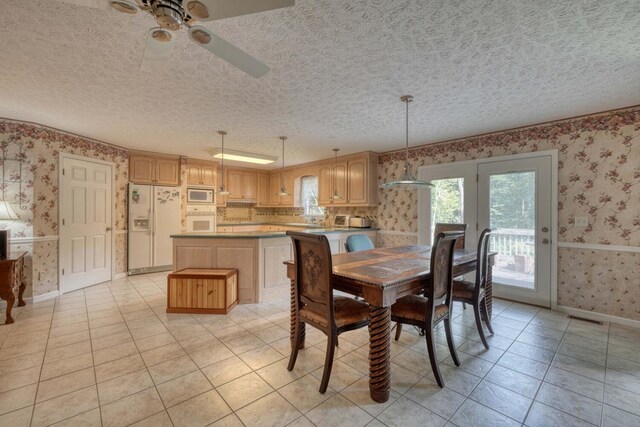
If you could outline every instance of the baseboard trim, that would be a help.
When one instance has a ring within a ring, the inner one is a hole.
[[[31,304],[40,302],[56,298],[56,297],[60,296],[60,293],[57,289],[56,291],[52,291],[44,294],[33,296],[35,297],[30,297],[24,298],[24,299],[27,304]]]
[[[127,277],[127,273],[123,272],[124,273],[118,273],[114,275],[114,280],[122,279]]]
[[[640,321],[616,316],[599,313],[565,306],[558,305],[558,311],[592,320],[607,322],[638,328],[640,328]]]

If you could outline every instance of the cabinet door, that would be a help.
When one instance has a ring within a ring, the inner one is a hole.
[[[131,182],[142,184],[154,184],[154,159],[152,158],[133,155],[129,157],[129,178]]]
[[[280,206],[280,197],[276,194],[280,192],[281,181],[280,183],[280,173],[275,173],[270,176],[270,185],[269,196],[270,204],[276,206]]]
[[[319,170],[318,191],[318,204],[321,206],[326,206],[331,204],[332,197],[332,170],[331,163],[325,163],[320,166]]]
[[[287,196],[280,196],[280,204],[283,206],[294,206],[294,171],[286,171],[281,174],[283,178],[284,183],[286,190],[289,195]]]
[[[165,185],[176,186],[180,184],[180,178],[179,174],[180,166],[180,161],[177,159],[167,159],[157,158],[155,161],[155,183],[159,185]]]
[[[268,174],[260,173],[258,176],[258,206],[270,206],[270,198],[269,194],[270,187],[269,176]]]
[[[226,170],[226,189],[230,194],[226,196],[227,200],[241,199],[243,194],[243,173],[240,171],[230,170]]]
[[[251,172],[243,172],[243,198],[248,199],[257,199],[258,189],[258,180],[257,173]]]
[[[187,164],[187,185],[202,185],[201,172],[201,165],[197,164]]]
[[[356,160],[352,160],[348,162],[347,178],[348,188],[348,202],[351,204],[367,204],[368,200],[367,199],[368,191],[367,184],[368,180],[367,169],[367,163],[366,159],[360,159]]]
[[[213,187],[217,186],[216,185],[216,166],[212,165],[202,164],[200,167],[200,178],[202,185]]]
[[[347,177],[347,162],[342,162],[340,161],[332,168],[334,177],[333,175],[334,188],[332,194],[337,190],[337,194],[340,198],[333,199],[332,202],[333,205],[340,204],[345,204],[348,202]]]

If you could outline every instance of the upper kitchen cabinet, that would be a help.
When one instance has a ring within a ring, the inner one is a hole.
[[[294,205],[294,171],[290,169],[288,170],[271,172],[270,177],[270,206],[293,207]],[[281,196],[277,194],[280,193],[283,183],[288,194],[287,196]]]
[[[254,171],[235,169],[225,169],[226,180],[225,178],[226,189],[230,194],[226,196],[226,200],[231,201],[236,201],[240,200],[245,201],[257,201],[258,195],[258,173]]]
[[[367,152],[355,155],[339,157],[337,163],[333,161],[326,161],[320,165],[319,174],[319,195],[318,202],[320,206],[340,206],[344,205],[355,206],[377,206],[377,153]]]
[[[215,188],[216,184],[216,162],[211,162],[188,159],[187,162],[187,186],[206,187]]]
[[[180,185],[180,158],[177,156],[161,155],[145,152],[130,151],[129,160],[129,176],[131,182],[141,184],[175,186]]]
[[[257,200],[258,206],[263,206],[265,207],[270,206],[270,175],[267,173],[258,173],[258,196]]]

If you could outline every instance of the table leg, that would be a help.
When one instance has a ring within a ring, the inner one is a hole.
[[[14,323],[14,321],[11,316],[11,313],[13,305],[15,301],[15,296],[12,290],[11,292],[7,292],[0,294],[0,298],[4,299],[5,300],[7,304],[6,311],[6,317],[5,324],[10,324]]]
[[[380,403],[388,401],[390,393],[390,387],[391,369],[390,362],[391,354],[390,343],[391,345],[390,336],[391,312],[389,307],[379,307],[371,306],[370,311],[370,322],[369,326],[370,340],[370,351],[369,355],[370,367],[370,394],[373,400]]]
[[[295,344],[295,336],[296,326],[298,321],[297,316],[296,303],[297,305],[296,291],[296,287],[295,280],[291,278],[290,299],[290,309],[291,313],[290,320],[290,339],[292,349]],[[301,331],[301,338],[300,343],[297,349],[304,349],[305,345],[306,326],[304,322],[300,325]]]
[[[23,295],[26,287],[26,284],[23,280],[19,288],[18,303],[18,305],[19,307],[27,305],[23,299]]]

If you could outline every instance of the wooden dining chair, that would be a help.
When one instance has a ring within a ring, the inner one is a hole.
[[[467,224],[449,223],[436,223],[434,231],[434,242],[436,237],[440,232],[454,231],[463,233],[462,237],[456,241],[455,249],[464,249],[465,245],[465,237],[467,226]]]
[[[391,306],[391,320],[397,322],[395,340],[399,340],[402,329],[402,324],[407,324],[415,326],[424,330],[428,352],[433,373],[439,386],[444,388],[444,382],[440,373],[435,351],[434,334],[434,329],[437,324],[443,322],[448,345],[451,356],[456,366],[460,365],[453,340],[450,319],[452,304],[452,276],[454,248],[457,240],[463,236],[462,232],[450,231],[437,234],[432,249],[430,261],[430,279],[424,290],[424,295],[411,295],[400,298]]]
[[[352,298],[333,295],[332,263],[330,247],[326,236],[315,234],[287,231],[293,242],[295,271],[295,313],[297,320],[295,327],[295,342],[292,349],[288,366],[289,371],[293,370],[295,365],[302,334],[303,323],[308,324],[324,332],[328,336],[324,370],[319,391],[324,394],[327,388],[332,368],[334,353],[339,334],[369,325],[369,306],[366,302],[356,300]]]
[[[471,282],[457,279],[453,281],[453,300],[472,305],[474,310],[474,314],[478,331],[482,342],[486,349],[490,349],[484,333],[482,325],[482,320],[484,320],[490,333],[494,334],[489,317],[486,303],[485,290],[487,279],[488,265],[489,239],[491,233],[491,229],[484,229],[481,234],[478,242],[477,255],[477,262],[475,282]]]

